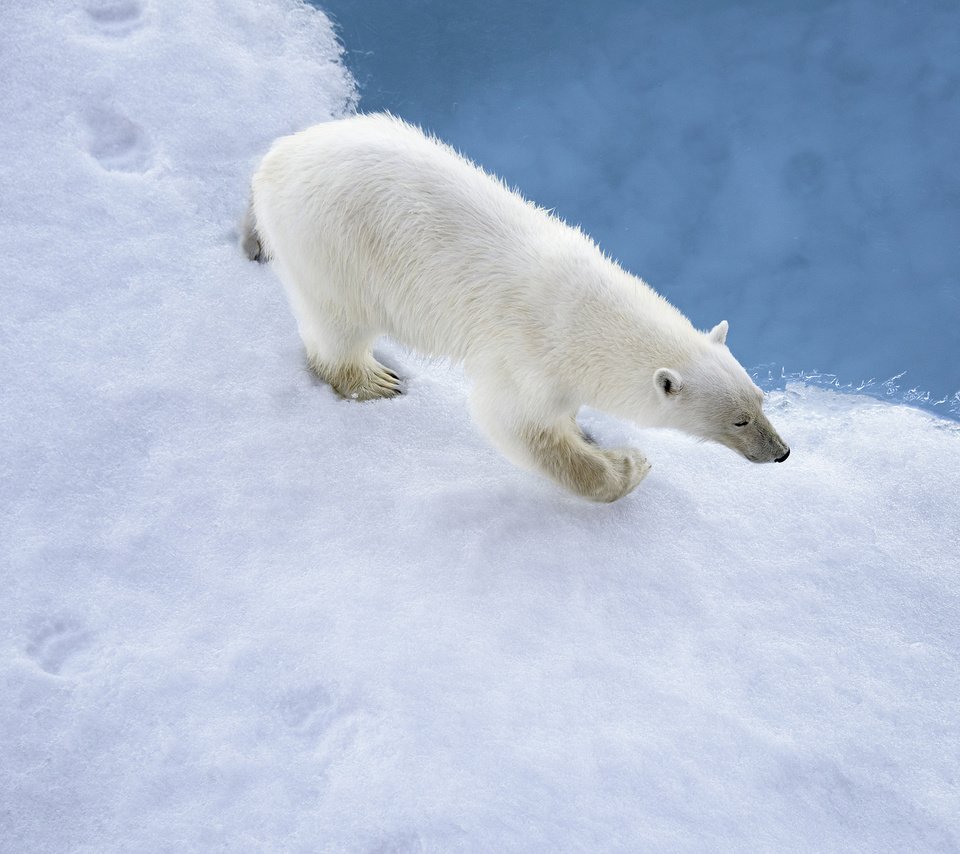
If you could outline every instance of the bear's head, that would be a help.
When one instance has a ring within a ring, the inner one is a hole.
[[[752,462],[784,462],[791,452],[762,411],[764,396],[726,346],[728,323],[723,321],[703,336],[699,353],[680,368],[663,367],[655,371],[653,379],[660,406],[662,423],[702,439],[718,442],[736,451]]]

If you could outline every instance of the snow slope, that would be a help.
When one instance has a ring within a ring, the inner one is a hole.
[[[306,372],[292,320],[272,271],[243,261],[232,233],[252,164],[273,136],[350,109],[353,90],[325,18],[284,0],[190,3],[58,2],[9,6],[0,36],[2,225],[7,247],[0,293],[0,848],[3,852],[416,851],[954,851],[960,844],[960,611],[956,575],[960,426],[918,411],[794,384],[772,396],[772,417],[794,451],[784,466],[752,467],[725,450],[583,414],[600,441],[640,443],[655,465],[641,491],[614,506],[589,506],[510,466],[477,435],[466,414],[464,378],[454,366],[423,362],[385,342],[382,355],[410,379],[406,397],[366,406],[342,402]]]

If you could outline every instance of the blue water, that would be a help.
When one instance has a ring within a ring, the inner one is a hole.
[[[425,126],[572,223],[579,223],[612,255],[671,299],[701,328],[729,319],[731,349],[746,366],[776,365],[770,375],[825,372],[855,387],[873,379],[872,388],[896,391],[946,412],[960,381],[960,3],[900,4],[875,2],[625,2],[445,2],[441,0],[319,0],[338,25],[365,112],[386,109]]]

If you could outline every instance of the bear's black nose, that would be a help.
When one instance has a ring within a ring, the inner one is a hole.
[[[780,463],[784,461],[789,457],[790,453],[790,449],[788,448],[784,454],[779,458],[776,459],[775,462]]]

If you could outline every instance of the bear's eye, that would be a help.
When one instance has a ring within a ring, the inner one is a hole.
[[[741,421],[735,422],[734,426],[737,427],[742,427],[746,426],[749,422],[748,420],[745,420]]]

